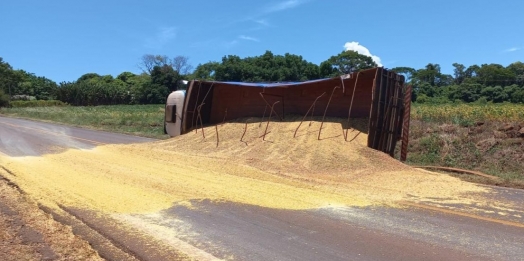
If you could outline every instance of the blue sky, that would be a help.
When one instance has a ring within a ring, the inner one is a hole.
[[[219,61],[225,55],[233,54],[241,57],[261,55],[268,49],[275,54],[291,53],[301,55],[307,60],[317,64],[343,51],[346,46],[374,56],[387,68],[402,66],[421,68],[428,63],[440,63],[444,73],[452,73],[452,63],[458,62],[468,66],[472,64],[497,63],[505,66],[516,61],[524,61],[524,0],[474,1],[442,0],[438,1],[404,0],[391,1],[313,0],[287,0],[259,1],[249,0],[195,1],[156,0],[145,1],[131,0],[122,1],[98,0],[81,1],[61,0],[0,0],[0,55],[15,68],[25,70],[58,82],[75,80],[85,73],[111,74],[115,76],[124,71],[140,72],[137,66],[143,54],[187,55],[194,66],[210,61]]]

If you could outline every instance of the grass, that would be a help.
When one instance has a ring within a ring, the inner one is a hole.
[[[68,106],[68,104],[58,100],[21,100],[19,101],[11,101],[10,103],[10,107],[14,108],[27,107],[43,107],[64,106]]]
[[[77,107],[72,106],[54,107],[37,107],[15,108],[0,108],[0,115],[60,123],[74,126],[135,135],[162,139],[167,137],[163,132],[164,105],[114,105],[110,106],[99,106]]]

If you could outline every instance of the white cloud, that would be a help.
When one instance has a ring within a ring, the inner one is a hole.
[[[153,48],[156,49],[161,48],[170,41],[174,39],[176,36],[176,27],[163,27],[158,29],[157,28],[157,32],[154,37],[152,37],[146,38],[145,46],[149,48]]]
[[[251,41],[257,42],[261,41],[258,39],[253,37],[242,35],[241,35],[237,37],[239,38],[239,39]]]
[[[344,48],[346,51],[351,50],[363,55],[367,56],[372,58],[372,60],[380,67],[384,65],[381,62],[381,58],[375,55],[372,55],[369,50],[369,49],[364,46],[359,44],[359,42],[353,42],[355,41],[351,42],[346,42],[344,46]]]
[[[268,26],[270,25],[268,21],[264,19],[260,19],[258,20],[254,20],[254,22],[260,25],[264,26]]]
[[[264,13],[272,13],[282,11],[288,9],[294,8],[306,2],[305,0],[287,0],[285,1],[274,3],[270,5],[265,8]]]
[[[513,47],[505,50],[503,51],[505,52],[514,52],[519,50],[523,48],[517,47]]]
[[[226,48],[230,48],[238,44],[238,40],[231,40],[233,41],[226,42],[222,45]]]

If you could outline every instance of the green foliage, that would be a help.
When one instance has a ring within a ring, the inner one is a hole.
[[[18,84],[21,80],[21,75],[14,70],[13,69],[10,65],[9,63],[3,61],[2,57],[0,57],[0,90],[3,90],[5,94],[7,94],[11,95]]]
[[[125,85],[115,81],[107,83],[101,80],[103,78],[93,78],[79,82],[65,83],[61,83],[56,93],[57,99],[72,105],[78,106],[97,105],[104,105],[127,104],[130,102],[131,97]]]
[[[193,73],[190,77],[191,79],[210,80],[215,80],[215,74],[217,69],[220,65],[220,63],[216,62],[207,62],[209,63],[200,64],[198,65]]]
[[[92,79],[99,79],[101,76],[95,73],[88,73],[83,75],[77,79],[77,82],[81,82],[88,81]]]
[[[476,72],[477,76],[476,77],[478,82],[486,86],[509,85],[515,82],[515,74],[510,70],[498,64],[483,64]]]
[[[12,108],[36,107],[41,107],[60,106],[68,106],[68,104],[58,100],[28,100],[24,101],[23,100],[19,101],[11,101],[10,104]]]
[[[422,147],[423,154],[425,154],[427,163],[434,163],[438,158],[439,152],[440,154],[441,145],[440,141],[439,136],[435,134],[431,134],[431,135],[424,137],[420,140],[420,144]]]
[[[162,66],[155,66],[151,72],[151,83],[156,85],[153,89],[157,89],[161,87],[167,88],[167,91],[176,91],[177,89],[178,81],[181,80],[179,75],[171,66],[166,65]],[[165,98],[167,98],[167,94],[166,96]]]
[[[44,77],[37,76],[31,73],[26,72],[22,70],[18,70],[17,72],[20,76],[20,81],[12,91],[12,95],[29,95],[34,97],[39,100],[45,100],[54,99],[57,87],[57,84],[53,81]]]
[[[58,84],[49,79],[21,70],[15,70],[0,57],[0,89],[4,94],[4,105],[6,99],[12,100],[17,97],[33,97],[38,100],[50,100],[57,99],[72,105],[99,105],[163,103],[169,92],[185,87],[181,80],[198,79],[224,81],[255,82],[296,82],[336,76],[377,66],[371,58],[352,51],[344,51],[331,57],[317,65],[307,61],[301,56],[287,53],[283,55],[274,55],[270,50],[259,56],[241,58],[236,55],[225,55],[220,62],[211,61],[200,65],[191,73],[192,66],[188,62],[188,58],[183,56],[169,57],[165,55],[144,55],[140,64],[145,73],[139,75],[129,72],[123,72],[116,77],[94,73],[86,73],[73,82],[65,82]],[[459,63],[453,63],[453,75],[443,74],[439,64],[429,63],[423,68],[396,67],[391,70],[404,76],[407,83],[413,85],[412,101],[417,103],[434,104],[471,102],[484,103],[524,103],[524,62],[515,62],[505,67],[499,64],[487,64],[466,66]]]
[[[199,65],[193,75],[193,78],[209,78],[220,81],[262,82],[278,82],[303,81],[320,78],[318,65],[306,61],[300,56],[286,53],[285,55],[273,55],[270,51],[266,51],[263,55],[253,57],[241,58],[235,55],[223,56],[221,63],[208,63],[203,65]]]
[[[409,74],[409,72],[413,72],[410,84],[414,86],[413,101],[420,103],[451,102],[461,101],[462,102],[487,102],[500,103],[505,102],[520,103],[524,103],[524,64],[520,62],[516,62],[504,67],[498,64],[493,64],[473,65],[467,68],[463,64],[454,63],[454,76],[441,74],[439,64],[429,64],[423,69],[415,70],[411,68],[399,67],[392,69],[400,73]]]
[[[140,95],[139,99],[138,100],[139,104],[158,104],[165,103],[168,94],[168,89],[164,86],[162,85],[149,82],[150,83],[146,83],[142,84],[140,89],[139,90],[138,95]]]
[[[432,87],[430,88],[443,86],[451,84],[453,81],[453,77],[449,75],[443,74],[441,73],[440,64],[434,64],[430,63],[423,69],[416,70],[413,74],[412,82],[415,86],[425,84]]]
[[[466,76],[466,72],[465,71],[466,69],[464,65],[463,64],[453,63],[454,71],[454,83],[457,84],[461,84],[464,80]]]
[[[9,98],[10,97],[6,94],[4,92],[1,88],[0,91],[0,107],[8,107],[10,103]]]
[[[395,72],[398,74],[404,75],[405,77],[405,81],[409,83],[410,81],[411,83],[412,76],[415,74],[416,70],[412,68],[408,67],[394,67],[396,68],[392,68],[391,71]]]
[[[431,104],[414,104],[410,128],[410,136],[409,150],[407,162],[411,165],[425,165],[444,166],[474,170],[497,176],[503,179],[503,185],[513,187],[524,188],[524,176],[522,171],[524,164],[520,159],[524,149],[520,138],[516,138],[516,130],[500,131],[502,125],[520,126],[524,119],[524,105],[488,103],[484,105],[471,103],[454,105],[449,104],[436,106]],[[483,182],[471,175],[465,175],[468,181]]]
[[[424,104],[429,102],[429,98],[426,94],[422,93],[420,95],[419,93],[416,99],[416,102],[419,103]]]
[[[377,64],[373,61],[371,57],[360,54],[354,51],[348,50],[349,51],[344,51],[339,54],[328,59],[329,64],[332,66],[335,75],[330,75],[333,76],[351,73],[366,69],[377,67]]]

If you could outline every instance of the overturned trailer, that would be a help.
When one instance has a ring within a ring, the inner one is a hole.
[[[302,82],[280,83],[253,83],[204,81],[194,80],[190,82],[187,91],[177,91],[170,94],[167,100],[165,117],[167,134],[174,136],[186,133],[202,125],[211,125],[230,120],[246,117],[260,117],[265,114],[271,113],[282,120],[287,115],[304,115],[308,113],[313,105],[329,117],[352,118],[369,118],[368,131],[368,146],[393,156],[397,140],[403,138],[401,160],[405,160],[407,147],[409,124],[409,111],[411,100],[411,92],[410,87],[405,87],[403,76],[379,67],[349,74],[339,77]]]

